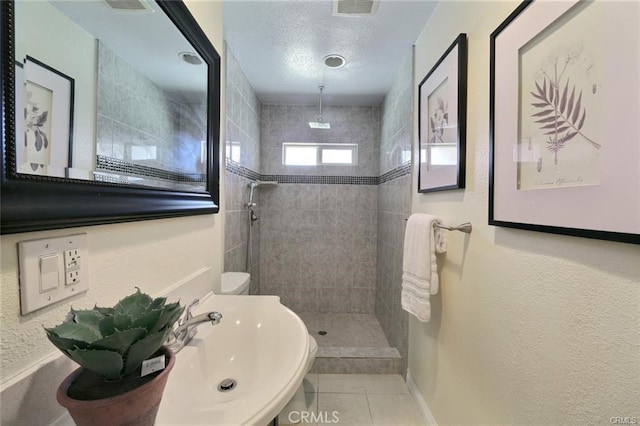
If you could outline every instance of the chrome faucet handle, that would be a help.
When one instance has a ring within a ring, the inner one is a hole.
[[[197,298],[187,305],[187,306],[185,310],[185,316],[184,320],[185,322],[193,318],[193,314],[191,313],[191,309],[196,305],[199,303],[199,299]]]

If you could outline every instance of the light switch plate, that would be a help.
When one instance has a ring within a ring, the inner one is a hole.
[[[87,233],[81,233],[67,236],[18,242],[18,248],[21,314],[25,315],[88,290],[89,286],[88,269],[88,254]],[[77,262],[72,265],[65,264],[65,253],[70,250],[77,251]],[[52,257],[57,257],[58,287],[54,285],[51,275],[56,268],[51,262]],[[47,262],[43,263],[41,259],[47,259]],[[44,264],[46,265],[46,270],[42,270]]]

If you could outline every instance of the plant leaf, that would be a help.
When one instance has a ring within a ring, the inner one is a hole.
[[[105,308],[94,305],[94,310],[98,311],[99,312],[105,316],[109,316],[114,314],[113,313],[114,309],[110,307]]]
[[[134,343],[127,354],[124,371],[124,375],[128,376],[137,372],[143,361],[147,359],[161,347],[165,341],[169,330],[166,331],[168,332],[152,334]]]
[[[566,115],[567,117],[571,117],[574,105],[575,86],[574,84],[572,91],[571,95],[570,95],[568,103],[568,107]]]
[[[554,122],[556,121],[556,117],[555,116],[551,116],[551,117],[542,118],[538,120],[534,121],[537,123],[545,123]]]
[[[555,89],[550,83],[550,89],[549,102],[553,104],[557,107],[557,99],[555,96]]]
[[[145,315],[139,318],[134,320],[131,325],[132,328],[143,328],[148,332],[152,330],[157,323],[161,316],[163,309],[158,309],[150,311]]]
[[[561,127],[556,130],[554,130],[544,133],[546,135],[552,135],[557,133],[561,133],[571,128],[569,127],[571,126],[563,126],[565,127]]]
[[[159,319],[153,328],[150,332],[155,332],[161,330],[166,327],[171,328],[178,319],[184,310],[184,307],[180,306],[179,302],[175,302],[167,305],[164,307]]]
[[[584,123],[586,116],[586,110],[585,108],[581,119],[577,126],[577,130],[579,131],[582,127]]]
[[[123,358],[116,352],[106,350],[82,349],[77,349],[68,351],[70,357],[81,366],[107,378],[113,380],[118,379],[122,377]]]
[[[166,298],[164,297],[159,297],[155,299],[154,299],[149,306],[150,309],[157,309],[161,308],[165,305],[166,301]]]
[[[571,132],[569,133],[563,137],[563,141],[565,142],[570,140],[574,138],[578,133],[579,132]]]
[[[113,316],[107,316],[109,317],[105,317],[100,321],[99,325],[100,331],[102,336],[109,336],[117,331],[114,324],[114,320]]]
[[[147,334],[147,330],[143,328],[133,328],[122,331],[118,331],[111,335],[102,339],[96,341],[91,344],[91,347],[97,349],[101,349],[118,352],[120,355],[124,356],[132,344],[141,339]]]
[[[139,318],[146,310],[153,300],[151,297],[137,289],[137,292],[124,298],[119,301],[114,308],[114,316],[121,314],[126,313],[133,319]]]
[[[560,103],[560,114],[563,114],[565,110],[567,102],[568,86],[568,81],[567,79],[567,83],[565,86]]]
[[[545,125],[545,126],[540,127],[541,130],[551,129],[555,129],[554,130],[562,126],[565,122],[561,120],[559,120],[559,121]]]
[[[113,317],[113,326],[118,330],[125,330],[131,327],[133,320],[128,314],[124,313],[119,313],[121,314],[114,314]]]
[[[578,122],[577,121],[580,113],[581,105],[582,92],[581,90],[578,99],[574,108],[573,115],[571,119],[572,122],[574,123]]]
[[[42,114],[37,117],[36,126],[41,127],[46,123],[48,116],[48,111],[44,111]]]
[[[79,324],[72,322],[66,322],[52,328],[44,328],[47,332],[61,338],[77,340],[90,343],[103,337],[93,328],[83,324]]]
[[[545,102],[546,103],[532,103],[531,105],[538,108],[545,108],[549,106],[549,104]]]
[[[535,114],[532,115],[532,117],[540,117],[548,115],[554,112],[554,110],[550,109],[552,110],[544,110]]]
[[[70,312],[73,322],[85,325],[95,330],[98,335],[102,336],[100,328],[99,323],[104,317],[100,312],[92,310],[77,310],[77,311],[72,308]]]
[[[536,87],[538,91],[538,94],[543,97],[546,97],[546,80],[547,79],[543,80],[543,85],[545,86],[545,90],[544,91],[538,83],[537,81],[534,81]]]
[[[543,97],[539,95],[534,93],[535,92],[530,92],[531,95],[538,99],[543,101],[547,101],[548,100]]]
[[[88,347],[89,343],[82,341],[73,339],[63,338],[53,334],[47,333],[48,338],[54,345],[68,356],[68,351],[78,348],[83,349]]]

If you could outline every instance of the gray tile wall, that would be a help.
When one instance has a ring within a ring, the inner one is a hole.
[[[264,294],[278,294],[287,306],[296,311],[352,313],[374,313],[376,275],[377,185],[319,185],[283,184],[263,192],[261,248],[261,289]]]
[[[189,104],[170,95],[100,42],[98,52],[99,62],[97,91],[99,91],[97,109],[97,155],[113,158],[124,161],[171,171],[179,171],[187,173],[206,173],[205,164],[200,161],[201,141],[206,139],[206,118],[204,107],[206,100],[204,92],[200,103]],[[156,147],[156,159],[136,160],[132,158],[132,149],[134,147]]]
[[[236,163],[259,174],[260,164],[260,129],[261,105],[231,50],[225,46],[227,111],[226,126],[226,144],[240,149],[239,157],[235,157]],[[253,180],[234,172],[237,168],[229,167],[225,173],[225,254],[224,271],[246,271],[247,247],[249,239],[249,213],[245,206],[249,198],[248,184]],[[252,253],[250,294],[259,294],[260,272],[260,243],[261,221],[256,221],[251,228],[251,237]],[[257,207],[254,212],[260,217],[260,189],[256,194]]]
[[[262,109],[262,150],[261,173],[266,174],[356,176],[377,176],[379,172],[379,123],[380,109],[376,107],[323,107],[323,119],[331,125],[331,129],[310,129],[308,121],[316,121],[318,115],[317,106],[283,105],[264,105]],[[282,145],[286,142],[321,143],[339,143],[358,144],[358,157],[357,166],[286,166],[282,164]]]
[[[408,315],[401,307],[400,301],[402,272],[402,254],[406,219],[411,211],[411,174],[406,174],[379,185],[378,204],[377,255],[377,273],[375,313],[390,344],[398,349],[403,361],[403,369],[406,369],[408,352]],[[382,108],[380,174],[399,168],[402,164],[406,164],[406,152],[411,152],[412,110],[413,101],[412,84],[412,57],[410,54],[402,65],[394,83],[384,100]]]
[[[412,55],[408,55],[401,65],[397,77],[383,102],[381,116],[380,163],[380,175],[388,172],[411,160],[412,113],[413,103],[413,89],[412,85],[413,65]]]
[[[288,306],[297,311],[370,313],[374,311],[376,277],[377,185],[281,184],[262,192],[261,277],[261,289],[264,294],[278,294]],[[323,119],[331,124],[331,130],[309,129],[308,122],[317,120],[316,106],[264,105],[262,112],[262,174],[333,176],[378,176],[379,109],[375,107],[329,107],[323,110]],[[358,143],[358,166],[331,166],[313,167],[283,166],[282,161],[282,142]]]

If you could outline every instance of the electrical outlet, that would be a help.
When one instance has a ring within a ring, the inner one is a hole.
[[[65,285],[69,285],[78,284],[80,281],[80,269],[78,269],[71,271],[67,271],[65,274]]]
[[[64,256],[65,270],[67,271],[72,269],[76,269],[80,267],[80,259],[81,257],[77,248],[66,250],[64,252]]]
[[[89,287],[89,277],[88,268],[89,260],[87,234],[83,233],[64,236],[18,242],[18,252],[20,291],[20,309],[21,315],[27,315],[42,308],[87,291]]]

